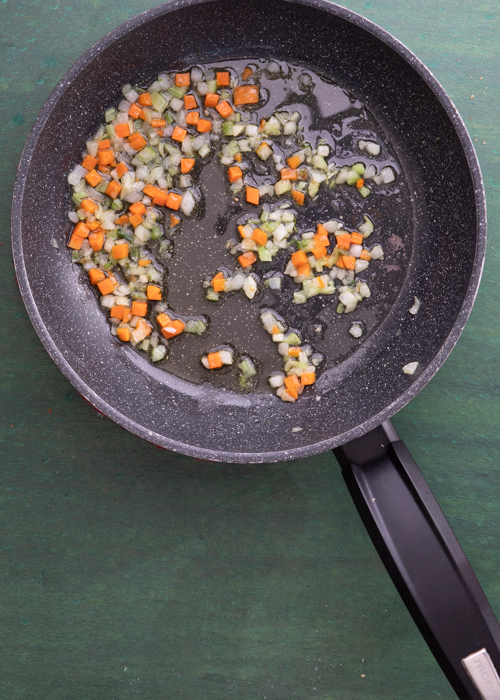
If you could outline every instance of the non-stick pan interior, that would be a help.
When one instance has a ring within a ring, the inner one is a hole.
[[[480,276],[484,247],[485,229],[481,182],[473,151],[464,128],[444,92],[410,53],[379,29],[343,9],[324,3],[248,1],[243,12],[226,0],[193,3],[173,2],[144,14],[115,31],[88,52],[57,87],[39,117],[23,154],[14,204],[13,227],[15,260],[22,293],[38,334],[60,368],[87,399],[120,424],[154,443],[190,454],[228,461],[270,461],[321,452],[363,432],[403,406],[431,377],[454,345],[469,313]],[[403,169],[412,216],[402,210],[400,223],[409,245],[406,267],[383,321],[350,356],[323,374],[315,392],[291,406],[264,392],[244,396],[205,384],[197,386],[152,365],[110,335],[107,323],[63,245],[70,227],[67,215],[70,206],[66,174],[80,155],[85,138],[100,121],[103,108],[118,100],[123,83],[148,82],[161,70],[178,70],[193,64],[216,61],[223,65],[236,59],[272,57],[307,66],[332,80],[361,100],[381,125]],[[420,363],[414,376],[403,374],[402,367],[413,360]],[[408,313],[416,295],[423,302],[416,317]],[[58,250],[49,244],[53,236],[61,244]]]

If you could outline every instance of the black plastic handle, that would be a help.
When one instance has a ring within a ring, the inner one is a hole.
[[[410,613],[459,698],[477,700],[500,696],[479,691],[464,667],[462,660],[485,647],[496,669],[500,669],[500,627],[477,579],[448,522],[404,443],[399,439],[391,423],[387,421],[362,437],[333,450],[342,468],[343,475],[357,508],[375,546]]]

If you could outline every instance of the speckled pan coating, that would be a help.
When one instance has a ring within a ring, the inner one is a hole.
[[[266,462],[302,457],[326,450],[361,435],[398,411],[430,380],[454,346],[470,313],[481,275],[486,243],[486,210],[481,175],[472,144],[457,111],[437,81],[410,51],[380,28],[348,10],[320,0],[247,0],[244,12],[235,12],[235,3],[227,0],[177,0],[146,12],[122,25],[86,52],[53,91],[38,117],[24,149],[15,190],[12,222],[14,259],[21,292],[34,326],[51,357],[71,382],[94,406],[131,432],[163,447],[199,457],[230,462]],[[304,397],[294,406],[269,395],[238,396],[206,385],[195,387],[154,367],[110,336],[107,323],[70,261],[64,243],[68,230],[68,192],[65,176],[80,151],[82,138],[98,124],[104,106],[119,96],[122,83],[152,79],[158,70],[179,69],[194,63],[271,55],[309,66],[333,79],[359,97],[382,123],[396,149],[414,194],[414,247],[408,275],[398,300],[383,325],[344,363],[319,381],[320,401]],[[414,359],[419,361],[419,371],[411,377],[402,373],[401,367]],[[415,294],[425,302],[415,318],[408,314]],[[54,235],[59,242],[59,251],[48,243]]]

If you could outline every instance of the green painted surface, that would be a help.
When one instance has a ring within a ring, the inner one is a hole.
[[[0,424],[1,481],[0,697],[64,700],[123,700],[134,697],[178,700],[319,698],[323,700],[453,698],[453,694],[393,588],[360,523],[331,455],[268,466],[231,466],[203,462],[164,452],[123,431],[84,402],[55,368],[34,333],[17,290],[11,261],[9,225],[10,203],[17,163],[32,122],[52,88],[84,50],[115,26],[155,4],[146,0],[78,0],[1,0],[0,5],[1,48],[0,75],[3,186],[0,192],[1,392],[4,398]],[[496,1],[352,0],[342,3],[394,33],[433,70],[458,107],[476,145],[486,185],[489,209],[489,245],[483,281],[474,312],[456,349],[431,384],[393,420],[422,469],[470,559],[497,615],[500,611],[499,341],[499,219],[498,32],[500,13]]]

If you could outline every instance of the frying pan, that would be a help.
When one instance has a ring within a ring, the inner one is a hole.
[[[58,84],[39,114],[22,155],[13,203],[13,253],[21,293],[38,334],[56,364],[86,399],[122,426],[157,445],[197,457],[230,462],[266,462],[303,457],[333,448],[361,517],[408,608],[459,698],[500,698],[500,684],[494,667],[500,668],[500,628],[468,562],[432,494],[388,419],[429,381],[455,345],[470,312],[481,276],[486,240],[486,216],[482,181],[474,151],[461,119],[440,85],[414,55],[387,33],[356,14],[321,0],[248,0],[242,13],[229,0],[179,0],[146,12],[119,27],[91,48]],[[223,65],[240,58],[257,59],[271,57],[306,66],[329,78],[360,100],[376,118],[396,153],[410,194],[411,217],[394,218],[406,236],[406,262],[388,307],[374,331],[321,376],[316,392],[291,406],[264,392],[243,396],[206,384],[196,385],[152,365],[110,335],[107,323],[64,249],[69,198],[65,175],[79,156],[83,139],[99,123],[103,108],[117,99],[123,82],[148,82],[162,69],[179,70],[195,63],[216,61]],[[403,374],[402,367],[413,360],[420,364],[414,376]],[[416,317],[407,313],[416,295],[423,303]],[[61,243],[59,250],[49,245],[52,236]]]

